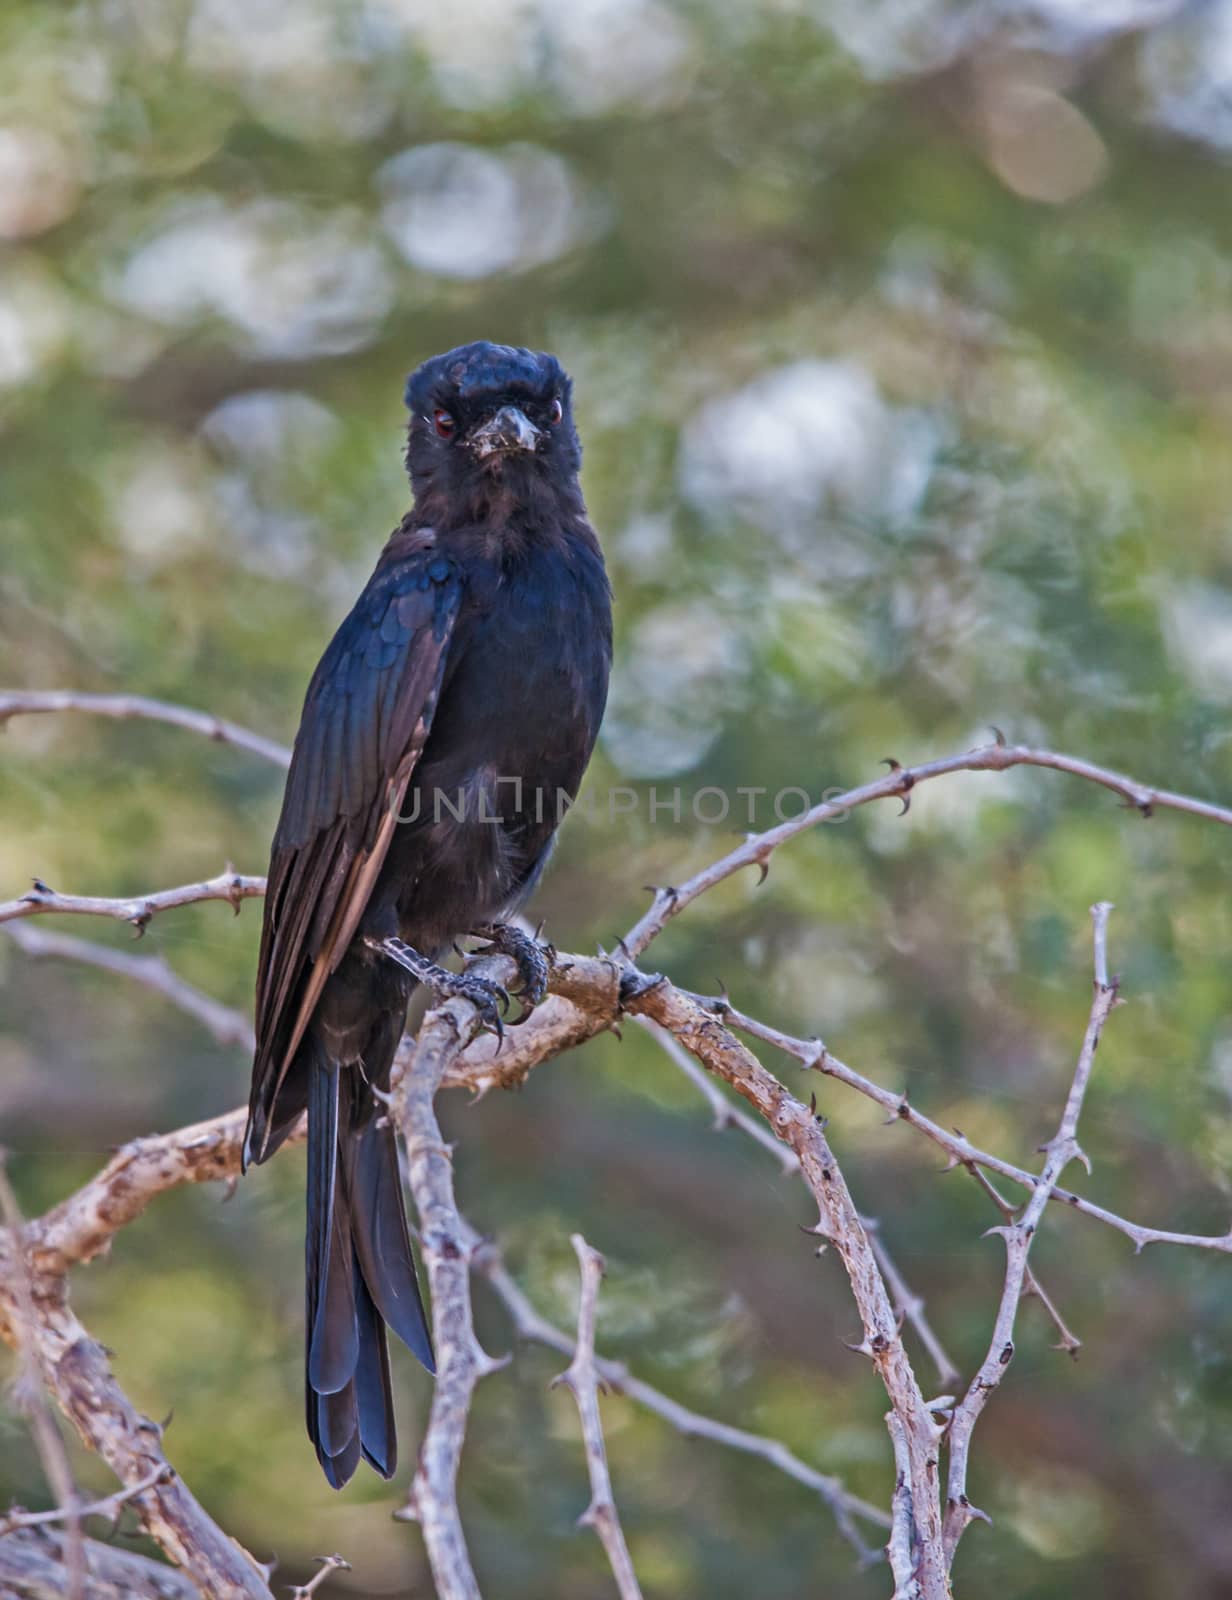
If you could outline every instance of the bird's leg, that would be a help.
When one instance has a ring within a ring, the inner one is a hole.
[[[478,1010],[484,1027],[494,1032],[499,1038],[503,1036],[502,1012],[508,1012],[511,997],[502,986],[466,973],[456,974],[434,962],[397,937],[379,937],[369,935],[363,941],[368,949],[393,961],[412,975],[418,982],[431,990],[438,1002],[457,997],[470,1001]]]
[[[488,950],[508,955],[514,960],[518,968],[522,984],[516,995],[524,1008],[522,1014],[516,1021],[521,1023],[543,999],[547,991],[554,951],[550,945],[546,947],[514,924],[499,922],[481,924],[470,930],[472,935],[489,941]]]

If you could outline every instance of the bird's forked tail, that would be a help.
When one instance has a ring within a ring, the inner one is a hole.
[[[308,1431],[328,1481],[339,1489],[351,1478],[362,1456],[386,1479],[396,1469],[396,1439],[385,1325],[389,1325],[431,1373],[435,1370],[430,1334],[418,1286],[405,1213],[394,1134],[368,1082],[357,1069],[333,1064],[311,1026],[299,1051],[307,1072],[308,1146],[306,1258],[306,1406]],[[388,1082],[388,1063],[378,1079]]]

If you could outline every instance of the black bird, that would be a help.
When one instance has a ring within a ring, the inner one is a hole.
[[[433,1353],[410,1246],[393,1134],[380,1107],[411,991],[420,982],[438,994],[466,993],[498,1030],[503,990],[437,967],[436,958],[459,936],[478,933],[517,958],[528,1006],[544,994],[548,965],[537,944],[502,921],[528,897],[545,865],[560,817],[559,796],[575,794],[593,748],[605,703],[611,654],[610,594],[600,549],[578,485],[581,449],[572,418],[570,379],[550,355],[479,341],[422,364],[408,381],[408,466],[415,504],[386,544],[366,588],[328,646],[308,688],[271,855],[257,980],[255,1057],[243,1163],[264,1161],[277,1149],[307,1107],[306,1402],[308,1431],[329,1483],[341,1488],[363,1457],[386,1478],[396,1469],[396,1446],[385,1324],[433,1371]]]

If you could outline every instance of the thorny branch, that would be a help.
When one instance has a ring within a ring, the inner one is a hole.
[[[1043,1213],[1065,1167],[1075,1159],[1090,1167],[1077,1139],[1078,1123],[1103,1027],[1117,1001],[1119,981],[1108,976],[1106,947],[1107,921],[1113,906],[1102,901],[1091,908],[1094,927],[1094,995],[1085,1035],[1058,1130],[1044,1148],[1045,1161],[1037,1183],[1019,1219],[994,1230],[1005,1239],[1007,1259],[1005,1282],[987,1355],[951,1419],[948,1440],[949,1462],[945,1523],[946,1561],[951,1563],[963,1532],[973,1519],[986,1515],[972,1506],[965,1491],[972,1432],[992,1392],[998,1387],[1015,1352],[1013,1335],[1018,1305],[1022,1297],[1031,1245]]]
[[[579,1261],[581,1279],[576,1346],[569,1367],[553,1381],[570,1389],[578,1409],[591,1489],[590,1503],[578,1519],[579,1525],[594,1528],[605,1550],[621,1600],[643,1600],[617,1511],[608,1464],[598,1399],[601,1381],[595,1359],[595,1333],[599,1287],[605,1268],[604,1258],[577,1233],[570,1239]]]
[[[457,1503],[457,1478],[474,1389],[481,1378],[505,1365],[484,1353],[475,1334],[470,1291],[469,1240],[455,1200],[451,1148],[444,1143],[433,1105],[446,1071],[480,1027],[479,1011],[470,1001],[456,997],[424,1016],[410,1063],[393,1092],[389,1114],[403,1135],[407,1147],[411,1188],[419,1218],[422,1252],[429,1280],[437,1371],[428,1423],[406,1506],[400,1515],[419,1521],[439,1600],[479,1600],[479,1590],[470,1560]],[[512,963],[498,956],[475,963],[479,974],[508,979]]]
[[[155,1193],[182,1182],[229,1177],[236,1171],[244,1113],[240,1111],[160,1139],[138,1140],[119,1153],[99,1177],[28,1230],[32,1257],[48,1270],[63,1272],[72,1261],[85,1260],[105,1247],[116,1230],[140,1212]],[[538,1013],[510,1046],[520,1057],[513,1080],[553,1053],[563,1032],[572,1042],[612,1026],[620,1011],[613,963],[602,959],[561,956],[553,979],[558,1005],[545,1015],[540,1038]],[[459,1054],[451,1042],[441,1062],[446,1082],[488,1084],[493,1066],[487,1040],[479,1040]],[[655,1008],[673,996],[691,1006],[695,1024],[717,1025],[707,1004],[664,985],[650,986],[639,1003],[641,1010],[663,1023]],[[959,1158],[998,1170],[1007,1165],[954,1137]],[[1124,1232],[1178,1239],[1116,1218],[1112,1223]],[[785,1037],[731,1012],[734,1025],[761,1029],[777,1043]],[[816,1065],[817,1042],[795,1041],[796,1052]],[[763,1454],[803,1481],[809,1480],[776,1456],[773,1445]],[[748,1449],[736,1430],[724,1441]],[[1036,1176],[1022,1172],[1021,1181],[1034,1188]],[[877,1090],[898,1107],[898,1097]],[[1017,1178],[1020,1170],[1010,1167],[1010,1176]],[[1199,1235],[1195,1242],[1212,1243]],[[944,1143],[950,1137],[938,1129]]]
[[[758,866],[764,877],[775,851],[793,837],[877,800],[897,798],[908,808],[913,790],[923,783],[959,772],[1003,772],[1022,765],[1056,770],[1102,786],[1147,818],[1157,809],[1171,809],[1232,826],[1232,809],[1146,784],[1134,778],[1066,754],[1005,743],[999,737],[996,743],[910,767],[888,760],[889,772],[883,777],[840,794],[765,832],[750,835],[742,845],[720,858],[681,885],[658,887],[651,907],[620,942],[629,960],[636,960],[669,922],[703,893],[747,866]],[[209,892],[167,891],[132,901],[61,897],[40,883],[22,899],[0,904],[0,921],[46,912],[71,911],[117,917],[143,928],[155,913],[188,900],[170,897],[187,894],[189,899],[224,898],[232,900],[263,893],[263,880],[223,874],[208,883]],[[99,710],[108,715],[156,717],[255,749],[259,743],[269,747],[257,752],[285,766],[288,752],[256,735],[192,711],[130,697],[117,697],[127,709],[108,711],[91,701],[112,699],[51,690],[41,697],[12,692],[0,695],[0,721],[24,711],[66,709]],[[60,703],[30,705],[31,698]]]
[[[87,1259],[106,1246],[114,1232],[141,1211],[155,1193],[179,1183],[232,1176],[238,1168],[238,1149],[244,1114],[238,1110],[226,1116],[158,1139],[137,1140],[119,1153],[100,1176],[28,1230],[32,1257],[48,1270],[62,1272],[74,1261]],[[543,1019],[543,1038],[537,1038],[538,1014],[522,1029],[511,1047],[520,1054],[515,1078],[552,1054],[562,1031],[573,1041],[610,1027],[620,1012],[613,965],[606,960],[561,956],[553,981],[559,1005]],[[492,1066],[488,1041],[480,1039],[460,1054],[446,1049],[442,1065],[446,1082],[487,1084]],[[695,1022],[716,1025],[705,1003],[662,984],[648,988],[640,1009],[663,1023],[650,1003],[662,1004],[671,996],[691,1005]],[[997,1168],[1007,1165],[954,1137],[960,1158]],[[1118,1218],[1113,1221],[1123,1232],[1150,1234],[1152,1238],[1185,1238],[1144,1229]],[[763,1454],[803,1481],[810,1481],[776,1453],[773,1443]],[[815,1064],[818,1047],[815,1042],[796,1041],[797,1051]],[[739,1448],[749,1448],[735,1429],[730,1437],[712,1433]],[[730,1020],[742,1027],[762,1027],[733,1012]],[[1021,1180],[1033,1188],[1036,1176],[1022,1172]],[[887,1091],[878,1091],[897,1105],[899,1100]],[[765,1028],[776,1043],[785,1037]],[[938,1129],[944,1143],[950,1137]],[[1195,1242],[1211,1243],[1200,1235]]]
[[[891,1527],[886,1552],[895,1584],[893,1600],[921,1600],[922,1592],[916,1573],[914,1553],[915,1524],[913,1499],[910,1480],[910,1459],[906,1432],[898,1415],[893,1409],[885,1416],[894,1454],[896,1475],[891,1504]]]
[[[20,898],[0,903],[0,923],[41,914],[62,913],[99,916],[130,923],[140,936],[156,914],[164,911],[207,900],[229,901],[238,915],[242,899],[262,896],[265,891],[265,878],[240,875],[229,869],[211,879],[129,898],[62,895],[37,878],[30,890]]]
[[[1057,1330],[1059,1341],[1055,1347],[1075,1358],[1083,1342],[1070,1329],[1050,1296],[1043,1287],[1032,1267],[1028,1263],[1024,1280],[1023,1297],[1038,1299]],[[968,1169],[977,1183],[989,1196],[1006,1221],[1012,1221],[1018,1208],[1008,1202],[980,1167],[972,1165]]]
[[[1143,817],[1150,817],[1157,808],[1178,810],[1226,825],[1232,825],[1232,809],[1144,784],[1128,776],[1061,753],[1007,744],[999,740],[994,744],[909,767],[887,760],[890,770],[884,777],[840,794],[760,834],[750,835],[742,845],[710,864],[680,886],[657,888],[651,907],[624,937],[621,948],[635,961],[670,921],[702,894],[745,867],[758,866],[764,878],[774,852],[788,840],[823,823],[841,818],[856,808],[881,799],[898,798],[908,810],[912,791],[923,783],[961,771],[1001,772],[1020,766],[1044,767],[1076,776],[1111,790]]]
[[[715,1116],[776,1147],[784,1171],[799,1169],[819,1208],[815,1232],[834,1244],[850,1279],[864,1329],[859,1350],[872,1360],[892,1402],[888,1422],[897,1470],[888,1549],[898,1600],[937,1600],[949,1594],[949,1567],[961,1533],[976,1513],[964,1494],[971,1430],[1006,1364],[1017,1306],[1024,1294],[1036,1291],[1050,1308],[1065,1342],[1076,1343],[1029,1272],[1030,1238],[1053,1199],[1118,1229],[1136,1244],[1172,1243],[1232,1253],[1232,1235],[1202,1236],[1142,1227],[1058,1187],[1065,1165],[1081,1156],[1076,1127],[1100,1030],[1117,996],[1104,956],[1107,907],[1096,907],[1096,997],[1066,1109],[1038,1175],[981,1150],[831,1055],[817,1040],[797,1040],[718,1001],[707,1001],[637,972],[634,961],[684,906],[747,865],[766,871],[776,848],[797,834],[875,800],[898,797],[906,810],[917,785],[953,773],[1044,766],[1102,785],[1145,816],[1165,807],[1229,825],[1232,811],[1065,755],[1002,742],[996,744],[907,768],[891,761],[888,774],[750,839],[678,887],[659,889],[650,908],[621,943],[618,960],[561,957],[549,1001],[499,1058],[489,1040],[470,1041],[478,1022],[471,1006],[456,1000],[428,1015],[415,1046],[406,1045],[390,1111],[407,1138],[432,1290],[441,1378],[407,1512],[421,1520],[440,1594],[450,1599],[477,1595],[456,1510],[456,1477],[471,1395],[478,1379],[496,1366],[475,1341],[469,1298],[469,1272],[482,1271],[508,1305],[520,1330],[578,1358],[573,1342],[539,1318],[457,1212],[448,1150],[441,1141],[432,1103],[439,1086],[465,1085],[480,1093],[519,1082],[538,1063],[615,1025],[624,1010],[655,1023],[759,1112],[766,1129],[712,1091]],[[134,1505],[145,1528],[208,1595],[269,1595],[263,1573],[207,1519],[164,1460],[157,1429],[137,1415],[116,1386],[103,1356],[68,1310],[64,1279],[69,1266],[96,1253],[160,1191],[180,1183],[234,1175],[243,1118],[238,1113],[125,1148],[98,1177],[46,1217],[0,1234],[0,1335],[16,1344],[29,1315],[47,1385],[85,1440],[111,1463],[123,1486],[108,1502]],[[758,1038],[872,1099],[974,1173],[1006,1214],[989,1172],[1028,1191],[1021,1217],[1006,1217],[1007,1275],[988,1356],[960,1405],[924,1400],[900,1339],[901,1322],[910,1319],[941,1369],[947,1358],[925,1333],[919,1306],[853,1205],[820,1123],[737,1039],[730,1028]],[[228,869],[211,880],[124,899],[61,895],[37,879],[30,893],[0,906],[0,922],[60,911],[131,922],[139,934],[159,912],[209,899],[241,900],[263,893],[264,882]],[[883,1516],[802,1464],[776,1443],[697,1417],[592,1353],[594,1372],[682,1428],[764,1457],[826,1497],[855,1543],[852,1515]],[[202,713],[126,696],[64,694],[0,696],[0,721],[28,712],[74,709],[167,721],[286,765],[286,750]],[[185,985],[163,964],[118,956],[81,941],[14,929],[31,954],[59,954],[126,972],[194,1014],[220,1037],[247,1042],[246,1024]],[[938,1455],[945,1433],[937,1418],[948,1417],[949,1495],[941,1516]],[[17,1285],[24,1278],[31,1290],[25,1313]]]
[[[905,1322],[911,1326],[929,1356],[941,1385],[947,1387],[958,1381],[960,1373],[925,1316],[925,1300],[911,1289],[889,1252],[882,1238],[880,1220],[864,1216],[862,1220],[867,1231],[873,1253],[891,1296],[900,1325]]]

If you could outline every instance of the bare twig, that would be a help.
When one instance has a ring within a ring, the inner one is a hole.
[[[1023,1298],[1037,1298],[1053,1322],[1059,1336],[1059,1342],[1055,1347],[1075,1358],[1083,1342],[1069,1327],[1049,1294],[1045,1291],[1034,1270],[1028,1262],[1023,1287]],[[1000,1192],[980,1167],[972,1165],[968,1169],[975,1181],[989,1196],[1006,1221],[1012,1221],[1017,1209]]]
[[[421,1025],[412,1060],[390,1100],[390,1115],[403,1134],[407,1146],[411,1187],[419,1217],[423,1253],[430,1284],[437,1373],[428,1423],[403,1517],[419,1521],[439,1600],[478,1600],[479,1594],[457,1506],[457,1476],[474,1389],[481,1378],[504,1365],[483,1352],[474,1331],[469,1274],[470,1230],[459,1215],[454,1192],[451,1148],[444,1144],[433,1103],[448,1066],[457,1059],[481,1023],[474,1004],[458,997],[427,1013]],[[496,957],[474,963],[476,974],[508,979],[513,968],[507,957]]]
[[[965,1489],[972,1432],[992,1392],[998,1387],[1015,1352],[1013,1337],[1017,1309],[1023,1293],[1030,1248],[1043,1213],[1065,1167],[1076,1158],[1089,1166],[1077,1140],[1077,1127],[1103,1027],[1117,1000],[1118,980],[1107,976],[1106,933],[1111,904],[1103,902],[1093,906],[1095,983],[1094,994],[1085,1035],[1058,1130],[1046,1146],[1043,1169],[1019,1220],[995,1229],[1005,1240],[1007,1259],[1005,1280],[987,1355],[961,1402],[954,1410],[948,1435],[949,1461],[945,1523],[946,1560],[951,1563],[959,1541],[972,1520],[986,1517],[970,1503]]]
[[[215,878],[135,897],[121,898],[61,895],[37,879],[32,889],[20,898],[0,903],[0,923],[42,914],[71,914],[100,916],[129,923],[141,934],[156,914],[174,908],[209,900],[227,900],[238,914],[241,900],[264,895],[265,878],[241,875],[229,869]]]
[[[635,961],[670,921],[697,898],[744,867],[757,866],[765,876],[775,850],[795,836],[879,799],[897,798],[909,805],[911,792],[920,784],[961,771],[1001,772],[1019,766],[1048,768],[1073,775],[1111,790],[1143,816],[1149,817],[1156,808],[1173,809],[1232,826],[1232,809],[1141,783],[1132,777],[1061,753],[999,743],[908,767],[889,761],[890,771],[883,777],[829,799],[763,833],[750,835],[742,845],[716,860],[679,886],[656,888],[652,905],[622,940],[621,949]]]
[[[175,973],[162,955],[135,955],[88,940],[15,922],[8,929],[8,934],[26,955],[38,958],[47,957],[70,960],[122,975],[154,990],[182,1010],[196,1018],[220,1045],[237,1045],[250,1052],[256,1045],[252,1026],[243,1014],[199,990]]]
[[[48,1378],[37,1336],[37,1319],[33,1276],[27,1257],[19,1250],[15,1253],[13,1274],[14,1308],[13,1329],[22,1367],[22,1402],[46,1476],[58,1507],[38,1520],[66,1520],[68,1531],[65,1561],[68,1600],[80,1600],[83,1591],[84,1571],[81,1518],[77,1494],[65,1446],[46,1399]],[[13,1238],[19,1239],[25,1223],[7,1173],[6,1155],[0,1150],[0,1211]],[[0,1522],[0,1535],[21,1524],[12,1518],[32,1515],[27,1513],[12,1513]]]
[[[778,1441],[708,1418],[675,1401],[631,1373],[623,1363],[596,1358],[597,1375],[606,1386],[666,1421],[686,1438],[703,1438],[768,1462],[819,1496],[834,1514],[841,1530],[864,1563],[876,1557],[856,1531],[855,1517],[888,1529],[889,1520],[884,1510],[849,1493],[838,1478],[817,1472]],[[472,1269],[486,1279],[509,1312],[518,1338],[542,1344],[565,1356],[573,1357],[574,1339],[541,1316],[508,1271],[498,1248],[490,1241],[482,1241],[472,1253]]]
[[[351,1571],[351,1565],[338,1554],[315,1558],[320,1565],[320,1569],[306,1584],[294,1586],[290,1591],[292,1600],[308,1600],[334,1571],[343,1570]]]
[[[17,1529],[64,1521],[77,1522],[90,1516],[103,1516],[115,1523],[121,1511],[147,1490],[168,1477],[172,1471],[169,1465],[164,1464],[153,1467],[146,1476],[129,1486],[86,1504],[63,1505],[41,1512],[29,1512],[17,1509],[0,1518],[0,1538]]]
[[[170,724],[202,735],[209,739],[247,750],[284,769],[289,766],[291,750],[239,725],[180,705],[138,696],[94,694],[68,690],[46,691],[0,691],[0,726],[14,716],[66,712],[84,712],[112,719],[148,719]]]
[[[603,1257],[587,1243],[581,1234],[571,1235],[571,1241],[579,1262],[581,1277],[577,1339],[570,1366],[553,1382],[570,1388],[578,1409],[591,1489],[590,1503],[578,1519],[578,1525],[594,1528],[604,1548],[621,1600],[641,1600],[641,1592],[615,1504],[602,1427],[598,1397],[600,1382],[595,1355],[595,1331],[599,1285],[605,1269]]]

